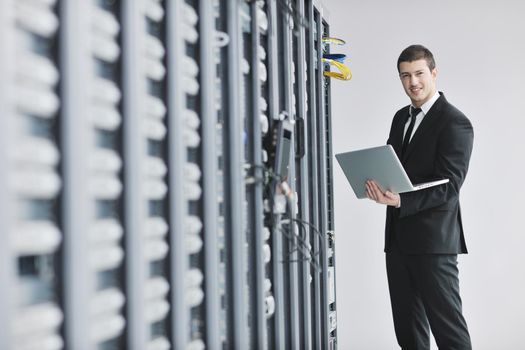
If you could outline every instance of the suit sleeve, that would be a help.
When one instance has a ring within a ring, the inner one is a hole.
[[[439,138],[435,157],[434,174],[436,179],[444,178],[448,178],[449,182],[445,184],[417,191],[399,194],[401,197],[400,218],[416,214],[422,211],[442,206],[445,209],[449,209],[455,206],[459,198],[459,192],[467,173],[473,145],[473,128],[469,120],[464,115],[455,115],[449,119]]]

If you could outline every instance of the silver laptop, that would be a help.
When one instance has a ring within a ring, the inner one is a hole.
[[[382,146],[336,154],[335,156],[340,165],[352,188],[358,198],[366,198],[365,182],[369,179],[375,180],[383,191],[388,190],[395,193],[399,193],[415,191],[447,183],[449,179],[444,179],[413,185],[410,180],[391,145]]]

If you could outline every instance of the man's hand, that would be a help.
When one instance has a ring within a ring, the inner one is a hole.
[[[400,198],[399,194],[397,194],[387,191],[384,194],[374,180],[367,180],[365,184],[367,197],[372,200],[378,203],[392,206],[396,207],[400,207]]]

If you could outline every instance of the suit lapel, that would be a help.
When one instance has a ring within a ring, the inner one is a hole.
[[[410,142],[407,147],[406,151],[403,157],[402,161],[406,161],[414,149],[421,146],[421,143],[424,142],[428,134],[432,132],[433,128],[432,127],[439,119],[441,112],[443,104],[447,102],[443,94],[440,91],[440,96],[432,106],[428,112],[423,119],[421,123],[416,130]],[[401,131],[401,135],[404,133]]]
[[[403,134],[406,121],[406,117],[408,114],[409,108],[407,105],[400,113],[398,120],[394,126],[395,130],[392,130],[392,138],[391,143],[399,159],[401,159],[401,152],[403,140]]]

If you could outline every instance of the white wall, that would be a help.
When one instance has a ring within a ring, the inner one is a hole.
[[[350,82],[333,81],[333,151],[340,152],[385,143],[393,114],[399,108],[409,103],[397,76],[396,61],[401,50],[413,43],[424,44],[434,53],[439,71],[437,85],[449,101],[465,113],[474,124],[475,140],[470,170],[462,190],[461,202],[467,243],[470,253],[460,257],[460,278],[464,310],[475,350],[522,350],[525,346],[525,189],[522,183],[525,173],[525,3],[519,0],[461,0],[420,1],[410,0],[385,1],[373,0],[322,0],[330,12],[331,34],[346,40],[348,45],[342,47],[334,46],[332,52],[347,53],[354,76]],[[397,349],[391,316],[383,253],[384,207],[367,200],[356,200],[338,165],[335,161],[335,202],[337,253],[337,287],[339,348],[360,350]]]

